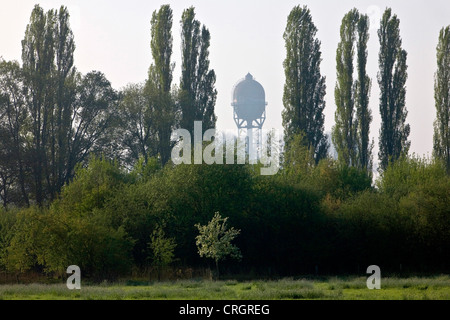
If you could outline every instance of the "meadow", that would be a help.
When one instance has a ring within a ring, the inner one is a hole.
[[[365,277],[334,277],[319,279],[300,279],[288,278],[277,280],[262,280],[248,281],[226,280],[218,281],[190,280],[158,282],[138,281],[121,281],[113,283],[104,282],[100,284],[82,284],[81,290],[68,290],[65,284],[16,284],[0,285],[0,299],[5,300],[300,300],[304,299],[333,300],[450,300],[450,275],[445,275],[430,277],[393,278],[382,278],[380,290],[367,290]]]

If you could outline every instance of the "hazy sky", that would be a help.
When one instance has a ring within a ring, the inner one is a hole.
[[[411,127],[411,151],[421,155],[432,152],[433,122],[435,118],[434,95],[434,75],[436,68],[436,48],[439,31],[442,27],[450,24],[450,0],[409,1],[343,0],[338,1],[244,0],[213,1],[209,0],[185,1],[117,0],[41,0],[2,0],[0,15],[0,56],[7,60],[21,60],[21,41],[33,7],[37,2],[46,10],[66,5],[69,10],[76,43],[75,64],[81,72],[86,73],[92,70],[98,70],[104,73],[116,89],[120,89],[127,84],[145,81],[151,60],[150,44],[150,20],[153,11],[159,9],[160,5],[169,3],[173,9],[174,19],[173,33],[174,41],[173,59],[176,63],[174,83],[179,83],[181,63],[180,42],[180,22],[182,10],[192,5],[196,8],[197,19],[211,31],[210,59],[212,68],[216,70],[218,97],[216,106],[217,126],[220,130],[236,128],[232,117],[231,91],[234,84],[249,72],[264,86],[268,103],[265,129],[281,127],[282,98],[284,81],[283,61],[285,57],[283,34],[289,12],[295,5],[306,5],[310,8],[314,22],[318,29],[317,36],[320,40],[323,60],[321,66],[322,74],[326,76],[327,89],[325,115],[325,130],[330,131],[334,123],[334,91],[336,76],[335,58],[341,20],[348,11],[355,7],[362,13],[368,13],[371,19],[368,64],[368,73],[372,80],[372,87],[370,103],[374,120],[371,127],[371,135],[375,140],[374,158],[377,159],[380,121],[379,110],[379,90],[377,80],[379,46],[377,32],[381,15],[386,7],[390,7],[400,20],[400,29],[404,48],[408,53],[408,73],[406,105],[409,112],[407,120]]]

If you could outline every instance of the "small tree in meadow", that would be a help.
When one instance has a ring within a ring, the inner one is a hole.
[[[213,218],[208,224],[203,226],[199,224],[194,225],[199,229],[199,234],[196,238],[196,243],[200,257],[212,258],[215,261],[217,277],[219,277],[219,261],[224,260],[228,255],[232,258],[240,260],[242,256],[239,248],[232,244],[230,242],[240,234],[240,230],[234,229],[232,226],[229,230],[226,223],[229,217],[222,218],[218,212],[216,212]]]
[[[158,275],[158,280],[162,279],[161,278],[161,272],[162,268],[167,266],[174,262],[174,250],[176,246],[175,240],[172,238],[166,238],[165,233],[163,229],[163,225],[157,225],[150,237],[151,240],[148,246],[152,251],[153,266],[157,267]]]

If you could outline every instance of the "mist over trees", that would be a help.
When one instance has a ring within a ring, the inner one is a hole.
[[[316,163],[326,157],[328,149],[327,137],[324,133],[324,121],[325,95],[326,91],[325,78],[320,72],[321,55],[320,42],[316,37],[317,29],[312,20],[310,10],[306,7],[295,6],[290,13],[287,20],[287,25],[283,37],[285,41],[286,58],[283,64],[285,73],[285,81],[283,99],[284,109],[282,114],[286,140],[286,144],[289,148],[290,139],[295,135],[303,132],[306,138],[304,141],[313,154]]]
[[[180,83],[179,101],[181,114],[180,127],[187,130],[192,133],[194,129],[194,121],[202,121],[202,128],[205,130],[215,128],[216,120],[216,116],[214,110],[217,94],[215,87],[216,76],[214,70],[209,70],[209,59],[210,33],[206,27],[201,25],[199,21],[195,19],[195,9],[191,7],[183,11],[181,22],[182,52],[182,73]]]
[[[168,4],[153,12],[149,25],[151,33],[148,53],[152,58],[147,79],[116,91],[102,72],[94,71],[83,74],[77,71],[74,60],[75,43],[66,7],[45,12],[38,4],[33,10],[22,43],[22,62],[0,60],[0,271],[18,277],[31,272],[62,278],[68,265],[79,265],[85,277],[98,280],[155,272],[160,280],[165,270],[175,267],[179,270],[206,267],[205,259],[217,265],[217,274],[238,273],[275,277],[305,273],[359,273],[368,265],[376,263],[386,272],[446,272],[450,266],[450,246],[449,103],[450,69],[449,26],[442,28],[437,47],[437,70],[435,76],[435,106],[436,114],[433,159],[408,155],[410,127],[406,122],[407,53],[402,49],[398,17],[389,8],[384,12],[378,32],[380,46],[378,79],[382,122],[380,133],[381,175],[374,181],[372,175],[372,143],[369,138],[372,112],[369,108],[369,95],[372,83],[366,71],[369,18],[353,8],[343,17],[336,57],[337,80],[335,89],[336,115],[333,140],[338,152],[337,161],[327,155],[327,138],[324,132],[325,76],[320,73],[321,45],[309,8],[297,6],[289,13],[284,34],[286,57],[283,65],[285,73],[283,122],[286,143],[279,172],[272,176],[260,176],[260,164],[174,165],[170,158],[172,146],[171,135],[175,128],[192,129],[194,119],[202,122],[204,130],[215,127],[216,75],[209,62],[210,32],[197,20],[193,6],[184,10],[180,19],[182,55],[180,83],[174,83],[173,40],[173,12]],[[230,233],[222,240],[226,220]]]

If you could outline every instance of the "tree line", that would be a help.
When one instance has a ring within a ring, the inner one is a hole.
[[[73,181],[63,187],[61,194],[48,208],[31,207],[0,212],[0,270],[21,280],[30,271],[53,277],[64,277],[68,265],[79,265],[85,278],[99,280],[145,274],[162,275],[168,266],[178,269],[216,267],[217,274],[240,274],[258,277],[278,277],[305,274],[365,274],[366,267],[375,263],[387,274],[407,274],[448,272],[450,243],[449,223],[450,179],[442,162],[410,157],[403,157],[389,166],[373,188],[371,178],[363,171],[353,167],[341,166],[331,159],[323,159],[316,167],[293,161],[292,167],[273,176],[261,176],[257,165],[182,165],[161,167],[156,158],[151,158],[145,166],[143,160],[130,171],[109,159],[91,158],[87,167],[78,166]],[[240,231],[231,243],[215,244],[213,236],[222,230],[213,227],[205,237],[203,228],[212,221],[216,212],[228,219],[228,225]],[[228,248],[239,248],[238,260],[226,259],[217,264]],[[310,150],[305,146],[294,155],[306,157]]]
[[[66,7],[46,12],[37,4],[32,12],[22,43],[22,65],[15,61],[0,61],[0,129],[2,153],[0,159],[0,196],[5,208],[9,204],[28,206],[35,203],[41,206],[54,200],[64,184],[69,183],[74,175],[74,168],[79,163],[85,164],[89,154],[105,155],[117,159],[130,168],[142,157],[147,161],[151,157],[157,157],[163,166],[169,161],[172,147],[171,132],[180,127],[192,132],[194,121],[202,121],[204,130],[215,127],[216,75],[210,68],[209,53],[210,31],[196,19],[194,7],[184,10],[181,19],[181,76],[179,85],[173,85],[172,31],[173,15],[170,5],[164,5],[152,14],[150,47],[153,60],[148,72],[148,80],[139,84],[131,84],[117,92],[101,72],[93,71],[85,75],[79,74],[74,64],[75,43]],[[373,172],[373,143],[369,137],[372,112],[369,108],[370,89],[373,84],[366,71],[369,17],[352,8],[343,18],[340,30],[340,40],[336,53],[336,67],[337,79],[334,93],[336,108],[332,139],[340,163]],[[283,122],[287,150],[296,133],[304,135],[302,142],[310,148],[316,164],[328,155],[328,140],[324,133],[325,77],[320,73],[321,52],[310,10],[306,7],[296,6],[289,14],[284,35],[286,49]],[[381,171],[403,154],[408,154],[410,126],[406,123],[407,111],[406,107],[407,53],[402,47],[398,17],[388,7],[381,18],[378,34],[380,44],[378,82],[380,88],[379,107],[382,121],[379,142],[379,156]],[[449,104],[449,26],[441,29],[437,51],[437,71],[435,77],[435,93],[436,115],[433,154],[446,163],[447,171],[450,172]]]
[[[190,129],[195,121],[202,121],[204,129],[214,128],[216,120],[214,109],[217,93],[215,86],[216,74],[209,66],[210,33],[208,29],[195,19],[194,7],[184,10],[180,23],[182,27],[182,74],[178,88],[172,84],[174,64],[171,59],[173,38],[172,33],[173,16],[170,6],[165,5],[153,13],[151,20],[151,40],[150,45],[153,61],[148,72],[148,78],[143,84],[131,84],[119,92],[113,88],[102,72],[92,71],[85,75],[79,73],[74,64],[75,41],[69,22],[69,14],[66,7],[46,12],[37,4],[32,12],[22,43],[22,65],[16,61],[0,61],[0,161],[0,197],[5,208],[9,205],[26,206],[33,204],[40,206],[49,205],[57,196],[63,186],[72,180],[77,163],[87,164],[88,154],[96,154],[119,160],[126,166],[131,167],[142,157],[146,163],[150,157],[157,157],[163,166],[169,161],[173,144],[170,139],[173,129],[180,126]]]
[[[30,270],[61,275],[69,265],[77,264],[87,276],[105,278],[128,274],[135,268],[160,267],[162,263],[183,266],[203,266],[196,246],[197,226],[206,225],[217,211],[240,233],[234,242],[242,254],[240,263],[225,262],[221,266],[232,272],[251,272],[270,275],[283,275],[304,272],[355,272],[376,261],[384,270],[435,271],[448,270],[450,179],[449,93],[450,79],[450,26],[443,28],[439,35],[435,81],[436,113],[433,159],[423,159],[408,155],[410,127],[406,122],[405,98],[407,73],[406,52],[402,49],[398,17],[386,8],[378,32],[380,45],[378,83],[380,87],[380,158],[382,175],[372,183],[373,145],[369,138],[372,115],[368,105],[372,82],[366,72],[369,19],[354,8],[343,17],[336,56],[335,117],[332,139],[338,154],[336,162],[328,156],[328,141],[324,133],[325,77],[320,73],[321,52],[310,10],[306,7],[294,7],[288,17],[284,37],[286,46],[283,124],[285,131],[285,146],[279,175],[260,177],[258,165],[173,165],[170,160],[172,131],[176,128],[192,129],[194,121],[202,121],[204,130],[215,127],[216,76],[209,63],[210,32],[196,19],[194,7],[184,10],[180,21],[182,46],[181,76],[179,85],[173,84],[172,37],[173,12],[168,4],[152,13],[150,50],[153,58],[146,81],[116,91],[101,72],[93,71],[84,75],[77,71],[73,57],[75,44],[66,7],[45,12],[38,4],[33,10],[22,44],[22,62],[0,60],[0,197],[4,206],[0,213],[0,268],[17,275]]]
[[[373,83],[366,71],[366,66],[368,54],[367,45],[369,38],[369,17],[352,8],[343,18],[340,29],[340,39],[336,53],[336,70],[337,78],[334,94],[336,107],[335,122],[332,131],[332,140],[337,152],[339,163],[372,172],[373,160],[372,150],[374,144],[369,137],[372,112],[369,108],[370,89]],[[325,78],[320,72],[321,53],[320,48],[320,40],[316,38],[317,29],[312,20],[311,12],[307,7],[295,6],[289,15],[284,36],[287,54],[284,63],[285,75],[283,123],[287,147],[295,135],[301,133],[305,135],[303,143],[309,147],[316,163],[327,156],[328,143],[323,130],[326,87]],[[408,139],[410,132],[410,125],[406,122],[407,112],[406,105],[407,53],[402,47],[402,39],[400,35],[400,20],[388,7],[381,18],[378,36],[380,48],[378,56],[379,68],[377,80],[380,89],[379,108],[382,122],[379,137],[379,155],[381,172],[390,164],[409,152],[410,143]],[[436,114],[433,155],[448,165],[449,89],[449,37],[450,26],[441,28],[437,48],[437,70],[435,74],[435,98]]]

